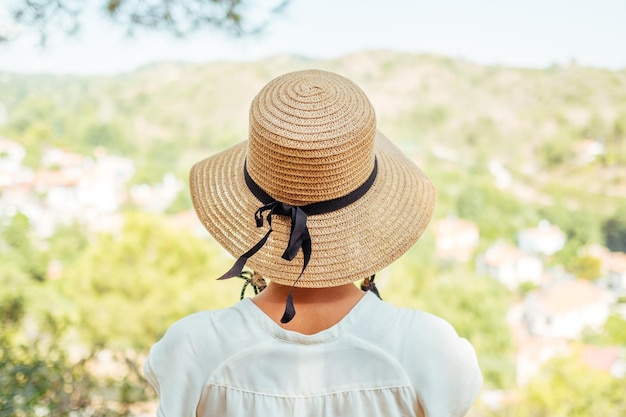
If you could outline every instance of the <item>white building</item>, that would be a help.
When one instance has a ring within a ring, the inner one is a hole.
[[[518,247],[525,252],[533,254],[552,255],[562,249],[566,241],[566,235],[558,226],[550,224],[549,222],[544,220],[535,228],[531,228],[520,231],[517,236]]]
[[[584,139],[574,145],[575,159],[578,164],[583,165],[588,164],[596,160],[597,158],[605,153],[605,149],[604,144],[598,141],[591,139]]]
[[[17,186],[32,181],[33,174],[31,170],[22,165],[26,152],[24,147],[18,143],[12,140],[6,138],[0,137],[0,188]]]
[[[161,212],[167,209],[173,202],[177,196],[179,191],[184,188],[184,184],[171,173],[164,174],[163,180],[159,183],[151,185],[147,184],[141,184],[131,187],[130,191],[130,195],[132,202],[146,211]]]
[[[491,160],[488,165],[488,169],[493,176],[496,187],[501,189],[510,188],[512,181],[512,176],[508,170],[504,166],[501,161],[495,160]]]
[[[436,250],[437,256],[441,259],[450,259],[465,262],[470,260],[479,242],[479,230],[476,224],[467,220],[452,217],[448,217],[435,222],[433,228],[436,244]]]
[[[540,259],[527,254],[512,246],[500,242],[493,245],[483,254],[476,259],[476,269],[477,273],[487,275],[497,280],[510,289],[514,290],[518,288],[521,283],[528,282],[538,285],[541,281],[543,273],[543,265]]]
[[[13,214],[20,211],[29,217],[37,234],[44,237],[53,233],[58,224],[66,224],[76,221],[90,224],[97,221],[106,215],[113,214],[119,210],[127,198],[126,184],[135,172],[134,164],[130,159],[114,156],[109,156],[102,152],[94,158],[69,152],[56,148],[49,148],[44,153],[40,169],[29,180],[3,188],[3,192],[0,196],[0,213]],[[2,165],[0,160],[0,181],[2,177]]]
[[[608,292],[585,280],[578,279],[555,284],[548,288],[539,289],[528,294],[524,302],[524,317],[530,333],[537,336],[575,339],[579,337],[586,328],[598,330],[604,325],[610,313],[610,309],[613,299]]]
[[[626,253],[620,252],[612,252],[607,266],[608,274],[607,276],[609,287],[616,292],[626,294]]]

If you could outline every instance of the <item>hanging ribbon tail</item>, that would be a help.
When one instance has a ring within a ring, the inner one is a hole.
[[[293,302],[293,292],[290,292],[290,293],[287,298],[285,310],[280,322],[284,324],[290,322],[294,317],[296,313],[295,308]]]
[[[241,275],[244,267],[248,259],[248,258],[244,256],[240,256],[237,260],[230,270],[229,270],[217,279],[220,280],[229,279],[227,278],[237,277]]]
[[[221,280],[240,276],[246,263],[248,259],[262,248],[268,239],[273,229],[270,229],[258,243],[245,253],[239,257],[231,269],[217,279]]]
[[[382,297],[381,297],[377,288],[375,284],[375,283],[372,282],[372,284],[370,288],[369,287],[369,291],[373,292],[378,298],[382,300]]]

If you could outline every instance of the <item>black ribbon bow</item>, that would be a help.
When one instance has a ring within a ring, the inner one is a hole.
[[[277,201],[273,201],[259,208],[255,213],[256,227],[263,227],[264,221],[264,213],[269,211],[265,218],[270,228],[264,236],[249,250],[239,257],[231,269],[221,276],[219,280],[240,276],[247,260],[262,248],[268,239],[273,230],[272,225],[272,215],[280,215],[290,217],[291,221],[291,227],[288,245],[281,257],[286,260],[290,261],[294,259],[302,247],[304,259],[301,274],[303,273],[310,260],[312,249],[310,233],[306,224],[307,220],[307,215],[301,207],[285,204]]]
[[[346,195],[335,199],[311,203],[303,206],[289,205],[278,201],[265,192],[250,176],[247,170],[247,164],[244,162],[244,177],[246,184],[250,190],[264,205],[255,211],[256,228],[263,227],[265,218],[269,226],[267,233],[250,249],[239,257],[231,269],[217,279],[221,280],[241,276],[247,260],[256,253],[264,246],[273,230],[272,225],[272,216],[277,215],[290,217],[291,226],[288,244],[282,255],[283,259],[290,261],[294,259],[299,251],[303,250],[303,264],[301,272],[292,286],[291,291],[287,299],[285,312],[281,319],[281,323],[288,323],[295,315],[295,308],[293,304],[293,289],[305,270],[311,257],[312,249],[311,237],[307,225],[307,216],[332,212],[348,206],[359,199],[371,188],[377,175],[377,162],[375,158],[372,172],[367,180],[358,188]]]

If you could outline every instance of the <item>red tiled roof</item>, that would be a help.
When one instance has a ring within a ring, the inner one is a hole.
[[[499,244],[491,247],[487,250],[484,256],[484,260],[486,264],[493,266],[497,266],[502,265],[508,263],[513,263],[518,261],[525,256],[520,250],[512,246],[504,244]]]
[[[49,187],[66,187],[75,186],[79,184],[80,178],[79,176],[69,175],[62,171],[50,170],[41,170],[36,173],[34,181],[35,185]]]
[[[618,361],[620,354],[620,347],[603,347],[587,345],[581,348],[580,354],[581,360],[591,368],[602,371],[610,372],[615,363]]]
[[[540,308],[553,315],[565,313],[580,308],[600,303],[605,299],[605,295],[603,291],[588,281],[580,279],[557,284],[547,289],[539,290],[537,294]]]

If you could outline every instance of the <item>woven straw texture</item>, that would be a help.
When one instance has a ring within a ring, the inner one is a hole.
[[[190,172],[190,188],[194,207],[200,220],[214,238],[236,258],[258,242],[268,230],[267,222],[261,229],[256,227],[254,213],[262,204],[246,186],[244,178],[244,161],[252,179],[265,191],[277,200],[287,204],[299,205],[336,198],[348,194],[363,184],[372,172],[375,157],[378,164],[378,174],[370,190],[355,203],[334,212],[309,216],[307,222],[312,241],[312,257],[304,273],[296,285],[300,287],[331,287],[353,282],[371,275],[388,265],[409,249],[420,236],[429,223],[436,200],[435,189],[425,174],[376,129],[374,110],[364,93],[352,82],[336,74],[314,69],[286,74],[271,81],[254,99],[251,106],[249,139],[195,164]],[[290,220],[282,216],[273,216],[273,231],[264,247],[248,260],[247,267],[280,284],[293,285],[302,270],[302,250],[292,262],[280,258],[289,240]]]

